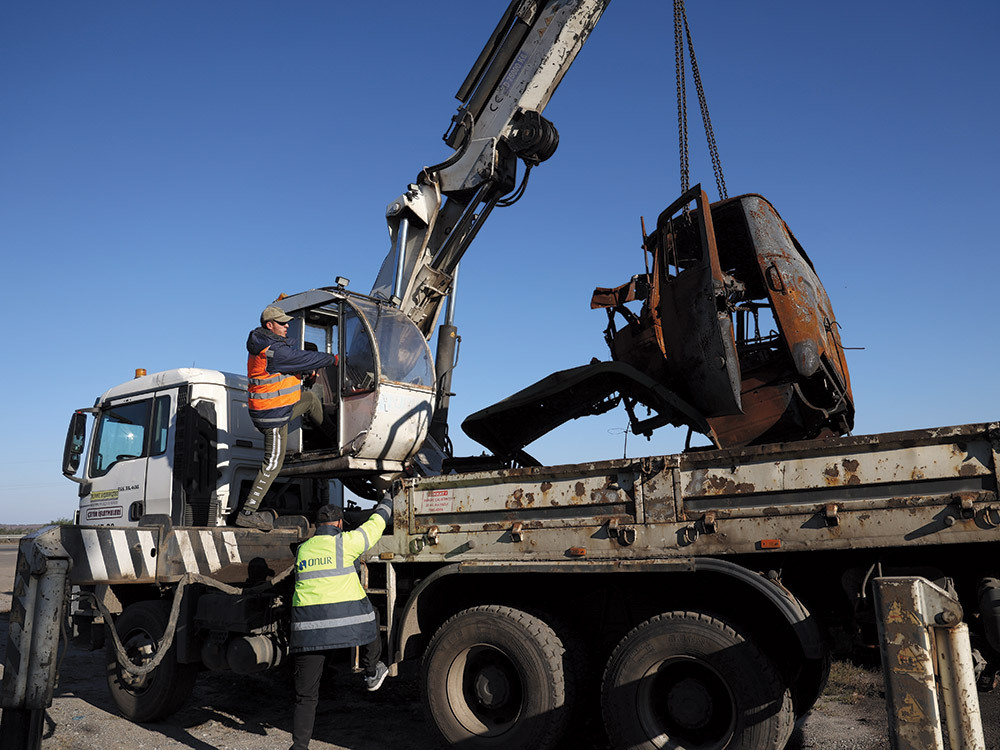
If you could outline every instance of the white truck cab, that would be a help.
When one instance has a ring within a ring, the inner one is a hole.
[[[251,422],[247,405],[247,381],[244,376],[201,368],[180,368],[152,374],[137,369],[135,378],[103,392],[92,408],[77,410],[70,421],[62,472],[80,485],[77,524],[87,526],[134,526],[144,515],[162,515],[181,526],[223,526],[245,497],[260,465],[264,438]],[[328,500],[330,488],[317,480],[299,479],[275,483],[267,504],[279,513],[302,511],[319,500]],[[86,414],[95,417],[86,449]]]

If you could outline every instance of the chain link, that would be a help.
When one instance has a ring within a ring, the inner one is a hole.
[[[718,193],[721,200],[728,198],[720,157],[710,118],[707,102],[696,59],[692,37],[689,27],[684,6],[684,0],[674,0],[674,29],[677,90],[681,186],[682,194],[688,190],[690,181],[686,97],[686,69],[684,57],[684,42],[686,37],[687,45],[691,60],[692,73],[696,88]]]
[[[674,0],[674,23],[675,57],[679,142],[681,193],[687,192],[689,185],[689,167],[686,99],[686,68],[684,58],[683,21],[683,0]]]

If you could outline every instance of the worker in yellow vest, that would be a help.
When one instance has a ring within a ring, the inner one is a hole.
[[[294,675],[296,698],[293,720],[293,750],[306,750],[311,738],[318,701],[320,680],[327,657],[332,650],[360,645],[367,691],[375,691],[383,684],[389,670],[380,659],[381,651],[377,613],[365,594],[354,563],[380,539],[391,517],[391,503],[384,499],[361,526],[351,531],[343,531],[343,513],[340,507],[328,504],[318,509],[316,533],[300,546],[297,555],[292,610],[290,651],[294,657]]]

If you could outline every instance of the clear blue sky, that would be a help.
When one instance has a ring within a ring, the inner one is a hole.
[[[0,235],[5,287],[4,393],[0,439],[0,523],[41,522],[73,514],[77,487],[60,476],[59,463],[69,414],[142,367],[152,371],[192,365],[240,372],[245,363],[244,340],[263,306],[278,295],[329,284],[340,274],[367,292],[388,245],[383,210],[420,171],[449,153],[440,139],[456,107],[452,97],[506,5],[505,0],[439,4],[132,0],[89,2],[9,0],[0,5]],[[810,254],[829,291],[850,353],[859,434],[1000,419],[997,281],[1000,271],[997,237],[1000,3],[988,0],[954,3],[689,0],[688,12],[730,193],[757,192],[769,197]],[[457,427],[463,417],[551,372],[608,356],[602,337],[605,315],[588,307],[592,288],[620,284],[641,268],[639,216],[651,221],[679,192],[670,3],[614,0],[545,112],[562,135],[557,154],[535,172],[523,201],[492,216],[463,262],[458,298],[461,358],[454,384],[453,431],[459,452],[479,452]],[[569,425],[529,448],[542,461],[559,463],[621,456],[626,416],[622,411]],[[716,193],[699,121],[692,120],[692,178]],[[629,455],[679,450],[684,435],[669,428],[651,442],[630,438]]]

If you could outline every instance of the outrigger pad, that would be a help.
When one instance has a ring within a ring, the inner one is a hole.
[[[462,429],[471,438],[503,458],[515,458],[526,445],[572,419],[604,413],[615,407],[624,399],[633,404],[639,403],[658,412],[648,431],[661,424],[688,425],[699,431],[711,436],[711,429],[706,419],[693,407],[674,393],[625,362],[595,362],[587,365],[557,372],[495,404],[468,416],[462,423]]]

